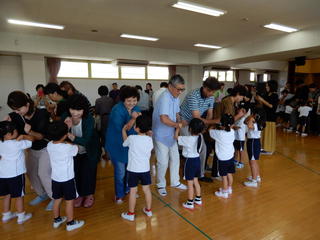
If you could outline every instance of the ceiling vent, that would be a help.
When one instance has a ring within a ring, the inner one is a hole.
[[[150,63],[148,61],[144,60],[138,60],[122,59],[118,59],[113,62],[113,63],[118,66],[146,66]]]

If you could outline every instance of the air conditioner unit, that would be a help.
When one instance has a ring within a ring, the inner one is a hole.
[[[146,66],[150,63],[148,61],[144,60],[139,60],[123,59],[118,59],[114,61],[113,60],[113,64],[117,65],[118,66]]]

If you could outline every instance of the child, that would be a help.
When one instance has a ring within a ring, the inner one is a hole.
[[[234,148],[233,143],[235,138],[235,134],[232,128],[234,121],[233,116],[228,114],[224,114],[221,119],[220,126],[216,129],[210,129],[209,133],[211,137],[215,140],[215,149],[218,160],[218,169],[219,173],[222,178],[223,186],[217,191],[215,193],[216,196],[224,198],[228,198],[231,193],[232,195],[232,188],[233,178],[232,174],[235,173],[234,158]]]
[[[312,107],[310,106],[310,102],[303,102],[301,106],[298,109],[299,115],[297,129],[296,133],[299,134],[300,134],[299,130],[301,126],[301,136],[304,137],[308,135],[305,131],[306,126],[308,117],[310,112],[312,111]]]
[[[151,180],[150,169],[150,162],[151,150],[153,149],[153,145],[152,138],[147,134],[151,129],[151,120],[146,115],[137,117],[134,129],[138,134],[136,135],[130,135],[128,138],[127,131],[129,130],[127,125],[124,126],[122,130],[123,140],[124,140],[123,145],[125,147],[129,147],[128,156],[127,174],[128,178],[128,185],[130,189],[129,200],[129,211],[121,214],[122,218],[130,221],[134,221],[135,217],[135,210],[136,200],[137,186],[140,181],[145,195],[146,205],[143,209],[143,211],[148,217],[152,217],[151,205],[152,203],[152,197],[150,189]]]
[[[18,216],[17,223],[21,224],[28,220],[32,217],[32,213],[25,213],[24,208],[25,182],[24,174],[26,173],[25,163],[25,159],[24,150],[31,147],[33,138],[31,136],[23,135],[18,136],[18,132],[12,122],[6,121],[2,121],[0,124],[0,190],[0,196],[4,196],[3,202],[3,206],[2,221],[6,222]],[[16,207],[17,213],[10,212],[11,198],[15,198]]]
[[[258,186],[258,182],[261,182],[261,179],[259,171],[259,166],[257,160],[259,160],[260,153],[261,149],[261,142],[260,144],[261,133],[262,129],[266,126],[265,120],[262,113],[260,113],[256,112],[245,120],[245,124],[246,124],[248,129],[247,134],[247,149],[250,166],[252,175],[248,178],[249,181],[244,182],[244,185],[250,187],[256,187]]]
[[[246,114],[234,123],[237,128],[235,131],[235,140],[233,144],[234,144],[235,152],[235,167],[238,168],[243,168],[244,166],[243,160],[245,157],[244,147],[245,139],[246,126],[244,123],[245,119],[249,116],[250,112],[249,111],[249,106],[246,102],[241,102],[238,108],[238,111],[242,111]]]
[[[53,211],[54,219],[53,224],[53,228],[58,228],[63,222],[67,221],[66,229],[68,232],[81,227],[84,225],[84,221],[80,220],[74,220],[74,214],[73,209],[74,201],[78,196],[78,195],[74,178],[74,161],[73,157],[77,155],[78,151],[78,146],[70,144],[65,142],[68,132],[68,126],[64,122],[54,121],[48,128],[48,137],[51,141],[47,144],[47,150],[49,154],[51,166],[52,166],[52,172],[51,176],[52,180],[52,189],[54,202]],[[67,217],[60,217],[60,207],[63,197],[66,202],[65,210]]]
[[[283,126],[284,126],[283,130],[288,132],[292,132],[292,128],[290,126],[290,119],[293,109],[293,107],[289,104],[291,103],[289,103],[285,105],[285,110],[283,122]]]
[[[200,134],[202,133],[205,128],[204,122],[200,119],[194,118],[189,122],[189,128],[190,136],[179,136],[178,138],[179,129],[176,130],[176,136],[175,136],[178,140],[178,144],[184,147],[183,148],[182,155],[186,158],[184,170],[184,176],[187,181],[188,185],[187,184],[188,190],[188,200],[182,204],[184,208],[192,210],[194,209],[194,204],[201,206],[202,204],[201,193],[201,189],[199,184],[198,179],[201,175],[201,171],[200,160],[199,156],[201,144],[201,138]],[[194,199],[194,189],[196,194]]]

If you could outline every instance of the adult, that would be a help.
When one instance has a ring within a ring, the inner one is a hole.
[[[44,93],[44,85],[42,84],[38,84],[36,87],[37,94],[32,98],[34,102],[35,107],[40,109],[44,109],[49,108],[50,102],[49,104],[49,99],[47,97]]]
[[[224,97],[225,97],[227,93],[225,89],[223,88],[225,88],[225,84],[223,83],[224,82],[220,83],[220,89],[213,94],[215,102],[216,103],[220,103]]]
[[[28,97],[27,95],[20,91],[13,91],[8,96],[7,104],[14,112],[9,114],[11,120],[17,127],[19,134],[28,134],[34,136],[35,140],[32,144],[31,148],[28,151],[28,158],[26,162],[27,175],[33,188],[37,195],[37,197],[28,203],[31,205],[36,205],[52,197],[51,180],[51,168],[49,156],[46,148],[48,142],[44,137],[46,134],[49,123],[50,114],[48,113],[46,109],[35,108],[33,100]],[[48,204],[45,210],[52,210],[53,206],[53,200]]]
[[[128,161],[128,147],[123,147],[122,129],[126,124],[130,130],[127,131],[128,136],[129,135],[135,134],[134,127],[135,122],[136,118],[140,115],[140,109],[136,106],[138,102],[140,97],[139,93],[136,88],[127,86],[121,89],[119,97],[120,97],[120,102],[113,107],[109,118],[108,129],[107,127],[105,148],[110,156],[114,169],[115,202],[121,204],[125,195],[130,191],[127,185],[126,173],[126,169]]]
[[[118,89],[118,85],[115,81],[115,83],[112,83],[112,89],[109,94],[109,96],[113,99],[114,103],[115,104],[119,102],[119,98],[120,90]]]
[[[181,75],[175,75],[170,78],[168,88],[159,98],[155,105],[153,116],[153,128],[155,152],[157,160],[157,183],[158,191],[161,196],[167,196],[166,185],[166,181],[165,177],[169,161],[170,163],[170,178],[171,186],[178,189],[186,190],[186,186],[180,182],[179,169],[180,163],[180,159],[177,142],[174,138],[174,133],[176,128],[182,127],[181,120],[179,113],[180,111],[180,102],[178,97],[185,89],[185,82]]]
[[[138,90],[140,97],[139,101],[138,101],[137,105],[140,109],[142,114],[144,114],[149,115],[150,103],[150,98],[149,94],[142,90],[142,87],[140,85],[136,85],[136,89]]]
[[[94,203],[94,196],[96,185],[97,164],[101,155],[99,144],[98,136],[95,130],[94,118],[89,111],[89,106],[85,97],[76,93],[68,99],[68,115],[70,116],[65,119],[65,123],[67,124],[71,131],[68,136],[72,143],[78,145],[78,153],[74,158],[74,165],[76,186],[79,197],[74,202],[74,206],[77,207],[83,206],[87,208],[92,206]]]
[[[194,89],[187,94],[183,101],[181,105],[181,109],[180,114],[182,120],[183,126],[181,130],[181,135],[187,136],[190,135],[189,130],[188,131],[190,121],[194,118],[199,118],[208,126],[217,122],[213,118],[213,113],[214,99],[213,95],[216,91],[220,89],[220,84],[216,78],[212,77],[208,77],[203,83],[201,88]],[[201,134],[203,144],[200,148],[201,173],[199,181],[212,181],[211,178],[204,177],[206,156],[207,155],[206,150],[207,150],[206,145],[204,142],[203,135]],[[204,113],[206,113],[206,118],[202,117]]]
[[[155,105],[157,100],[158,100],[159,96],[168,88],[168,83],[166,82],[161,82],[160,84],[160,88],[153,93],[152,99],[153,105]]]
[[[262,145],[263,151],[260,153],[265,154],[270,154],[270,155],[274,153],[276,145],[276,111],[279,100],[279,98],[277,92],[278,88],[278,84],[276,80],[271,80],[267,82],[266,87],[266,95],[262,96],[258,95],[256,95],[255,99],[260,103],[262,104],[266,114],[266,126],[263,132],[262,137]]]
[[[91,107],[91,103],[90,102],[86,96],[76,89],[72,83],[68,81],[62,81],[59,86],[61,90],[66,92],[69,97],[75,95],[75,94],[82,95],[85,99],[87,103],[89,106],[90,107]]]
[[[113,105],[113,99],[108,96],[109,90],[107,86],[103,85],[98,88],[98,93],[100,96],[100,98],[96,99],[95,104],[95,114],[99,116],[100,118],[100,127],[99,131],[101,140],[101,146],[105,146],[105,134],[107,127],[109,119],[109,116],[111,112]]]
[[[51,118],[54,120],[59,120],[64,113],[67,113],[68,109],[67,102],[67,97],[68,97],[65,91],[61,90],[58,84],[54,83],[48,83],[45,88],[44,91],[47,96],[48,94],[49,99],[54,102],[56,103],[56,107],[54,111],[51,112]]]

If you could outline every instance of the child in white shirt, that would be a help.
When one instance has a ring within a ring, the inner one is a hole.
[[[78,196],[78,195],[74,178],[74,161],[73,157],[77,155],[78,151],[78,146],[65,142],[68,135],[68,126],[64,122],[56,121],[49,125],[48,132],[48,137],[51,141],[47,144],[47,150],[49,154],[52,171],[51,177],[52,179],[52,189],[54,202],[53,211],[54,219],[53,224],[53,228],[57,228],[67,220],[66,230],[69,231],[82,227],[84,225],[84,221],[80,220],[74,220],[74,201]],[[67,216],[60,217],[60,206],[63,198],[66,202],[65,211]]]
[[[3,205],[2,221],[6,222],[18,216],[17,223],[21,224],[33,217],[31,213],[25,213],[24,208],[25,182],[25,178],[24,174],[26,173],[24,150],[31,147],[32,143],[30,140],[34,140],[32,136],[22,135],[18,136],[18,132],[12,122],[6,121],[2,121],[0,124],[0,190],[0,196],[4,196]],[[11,198],[15,198],[15,201],[17,213],[10,212]]]
[[[309,134],[305,133],[305,129],[307,124],[307,120],[310,112],[312,111],[312,107],[308,105],[311,103],[304,102],[298,109],[299,115],[297,129],[296,133],[299,134],[301,133],[301,136],[304,137],[308,135]],[[300,129],[301,126],[301,132],[299,131]]]
[[[127,125],[124,126],[122,130],[123,142],[123,147],[129,147],[128,156],[127,174],[128,178],[128,185],[130,189],[129,200],[129,211],[121,214],[122,218],[130,221],[134,221],[135,217],[135,211],[137,188],[139,182],[141,182],[143,191],[145,196],[146,206],[142,210],[148,217],[152,217],[151,205],[152,203],[152,197],[150,189],[151,180],[150,169],[150,161],[151,153],[153,146],[152,138],[148,136],[148,132],[151,131],[151,119],[145,116],[137,117],[134,129],[138,134],[128,136],[127,131],[129,130]]]
[[[215,193],[216,196],[224,198],[228,198],[230,194],[232,194],[233,174],[235,173],[234,156],[234,148],[233,143],[235,138],[235,134],[232,128],[233,123],[234,125],[234,120],[233,116],[228,114],[224,114],[221,119],[221,122],[219,127],[215,129],[210,129],[209,132],[210,136],[215,140],[215,152],[217,156],[218,160],[218,167],[219,175],[222,176],[222,180],[223,186],[217,191]]]
[[[200,183],[199,185],[198,179],[201,175],[200,152],[201,142],[201,138],[200,134],[204,131],[205,127],[204,123],[201,119],[195,118],[189,122],[189,128],[190,136],[178,136],[179,129],[176,130],[175,136],[178,140],[178,144],[183,147],[182,154],[186,159],[185,163],[184,172],[185,179],[187,180],[188,196],[188,200],[182,204],[184,208],[192,210],[194,209],[194,204],[200,206],[202,205],[201,192]],[[194,190],[196,194],[194,199]]]

